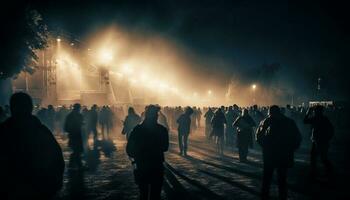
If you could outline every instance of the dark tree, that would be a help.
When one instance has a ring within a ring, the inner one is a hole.
[[[31,71],[34,69],[28,64],[38,59],[35,53],[36,50],[42,49],[46,47],[47,43],[47,39],[48,33],[46,25],[43,22],[41,15],[35,10],[31,9],[28,7],[23,8],[19,5],[18,10],[11,12],[12,9],[5,11],[5,15],[1,18],[7,21],[9,23],[4,24],[2,28],[4,33],[3,42],[4,42],[1,49],[1,53],[2,57],[0,67],[0,78],[2,79],[9,78],[17,74],[22,70]]]
[[[35,53],[37,50],[45,48],[47,45],[47,41],[48,35],[47,26],[45,25],[41,16],[36,10],[31,8],[29,4],[23,3],[22,4],[10,5],[6,5],[2,8],[0,13],[2,22],[1,33],[1,44],[0,53],[1,57],[0,62],[0,104],[6,104],[9,93],[11,93],[11,83],[10,78],[21,72],[23,70],[31,73],[35,70],[33,65],[38,59]]]

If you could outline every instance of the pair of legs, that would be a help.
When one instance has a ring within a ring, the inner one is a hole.
[[[103,140],[108,139],[109,139],[109,135],[111,127],[110,125],[106,124],[102,124],[101,127],[101,129]]]
[[[140,178],[137,182],[139,188],[140,194],[140,200],[160,200],[161,198],[161,193],[163,181],[163,171],[161,170],[157,172],[149,172],[146,174],[139,174]]]
[[[82,168],[83,164],[82,165],[82,160],[81,156],[82,152],[79,148],[79,150],[73,148],[72,151],[73,149],[73,151],[70,156],[70,160],[69,163],[70,167],[73,167]]]
[[[95,127],[90,127],[88,131],[88,134],[87,139],[89,139],[91,132],[93,135],[94,146],[97,145],[98,135],[97,128]]]
[[[279,193],[279,199],[282,200],[286,200],[287,198],[287,171],[288,169],[284,167],[280,167],[278,168],[270,166],[264,166],[263,178],[261,194],[261,199],[265,200],[268,199],[269,199],[269,192],[272,180],[273,174],[273,173],[276,169],[277,173],[277,177]]]
[[[179,147],[181,156],[182,155],[187,155],[188,142],[188,138],[189,134],[184,134],[178,133]]]
[[[140,196],[140,200],[160,200],[161,198],[162,181],[157,183],[141,184],[139,184]]]
[[[240,161],[247,161],[248,149],[248,145],[240,145],[238,148],[239,153],[239,157]]]
[[[223,155],[224,153],[224,136],[222,135],[220,136],[216,136],[216,140],[217,150],[220,155]]]
[[[317,158],[320,157],[321,161],[323,164],[325,166],[327,175],[330,175],[332,171],[333,167],[331,163],[328,158],[328,154],[329,144],[321,144],[323,145],[318,144],[315,142],[313,142],[310,154],[311,175],[313,178],[316,174],[317,168]]]

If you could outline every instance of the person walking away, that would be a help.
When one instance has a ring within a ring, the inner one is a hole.
[[[154,105],[148,105],[145,113],[145,117],[144,121],[133,129],[127,142],[126,151],[129,157],[133,158],[134,173],[135,181],[139,188],[140,192],[140,199],[144,200],[148,199],[157,200],[161,199],[161,192],[163,181],[164,168],[163,164],[164,160],[164,152],[168,151],[169,143],[169,137],[167,129],[163,126],[157,123],[158,117],[159,107]]]
[[[186,107],[185,112],[177,119],[178,127],[178,139],[179,143],[180,155],[187,156],[188,142],[188,138],[191,131],[191,116],[193,113],[193,109],[189,107]]]
[[[233,126],[237,127],[237,141],[236,139],[239,155],[239,159],[242,163],[247,161],[248,150],[249,146],[252,147],[253,143],[253,129],[256,125],[254,121],[250,116],[247,109],[244,109],[241,116],[239,117],[234,121]]]
[[[123,124],[122,134],[125,135],[126,135],[126,139],[128,140],[130,136],[130,134],[136,125],[138,125],[141,121],[141,117],[137,114],[136,113],[133,107],[129,107],[128,110],[128,115],[126,116],[124,121]]]
[[[83,124],[83,117],[81,113],[80,112],[81,107],[78,103],[73,105],[73,109],[67,116],[65,120],[65,124],[64,129],[68,134],[68,140],[69,138],[68,145],[72,151],[72,153],[70,157],[70,163],[69,163],[71,167],[77,167],[78,169],[82,169],[83,165],[82,164],[81,155],[83,152],[82,128]]]
[[[89,139],[89,135],[91,134],[92,131],[93,136],[94,146],[96,146],[98,141],[98,133],[97,129],[98,117],[97,105],[95,103],[91,108],[89,112],[88,111],[88,115],[87,128],[88,132],[87,134]]]
[[[210,139],[210,135],[212,130],[211,121],[214,115],[214,113],[212,109],[212,108],[209,107],[207,112],[206,112],[204,116],[205,118],[205,134],[208,140]]]
[[[216,139],[216,144],[219,155],[223,155],[224,149],[224,132],[226,121],[226,119],[222,108],[219,108],[215,113],[213,117],[211,122],[212,128],[212,134]]]
[[[330,144],[330,140],[331,140],[334,134],[334,128],[329,119],[323,114],[324,110],[323,106],[319,105],[313,108],[309,108],[305,116],[304,121],[305,124],[310,124],[312,132],[311,138],[312,144],[310,155],[310,166],[311,164],[310,174],[311,178],[315,178],[316,174],[317,166],[317,157],[320,157],[322,162],[326,169],[327,175],[329,179],[333,169],[333,167],[331,163],[328,158],[328,152]],[[313,113],[313,116],[310,115]]]
[[[234,116],[233,107],[231,106],[229,106],[228,110],[225,114],[226,119],[227,123],[225,131],[225,144],[233,149],[233,144],[234,130],[233,123],[235,119]]]
[[[287,200],[287,172],[288,168],[292,167],[294,163],[294,153],[300,145],[301,141],[301,135],[297,127],[295,122],[291,119],[284,116],[280,111],[279,107],[274,105],[270,107],[268,117],[263,120],[260,124],[257,130],[256,135],[256,139],[258,144],[262,147],[263,155],[263,180],[261,192],[261,200],[269,199],[269,192],[273,174],[274,171],[277,170],[277,179],[279,191],[279,199],[283,200]]]

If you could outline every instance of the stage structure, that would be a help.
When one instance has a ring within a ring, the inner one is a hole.
[[[22,91],[26,92],[32,96],[35,104],[47,105],[51,104],[56,105],[69,105],[77,102],[86,105],[91,105],[95,103],[101,105],[124,104],[132,104],[133,102],[129,85],[125,80],[110,79],[110,72],[106,66],[97,66],[89,62],[88,55],[78,41],[66,42],[71,40],[60,37],[56,39],[51,39],[49,43],[49,47],[44,50],[37,51],[38,61],[31,64],[30,68],[34,69],[33,74],[26,71],[21,72],[18,76],[14,78],[12,83],[14,92]]]

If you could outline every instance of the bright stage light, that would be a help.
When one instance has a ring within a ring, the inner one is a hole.
[[[55,40],[58,42],[61,42],[61,39],[59,37]]]
[[[208,90],[207,93],[208,95],[212,95],[212,90]]]
[[[255,85],[257,84],[254,84],[251,86],[253,90],[255,90],[257,86]]]
[[[149,76],[147,74],[143,73],[142,75],[141,73],[140,79],[144,82],[148,81],[149,80]]]
[[[113,59],[113,55],[111,51],[104,49],[105,50],[101,50],[100,53],[99,58],[101,63],[107,64],[108,63],[112,61]]]
[[[127,74],[125,75],[129,75],[133,73],[134,72],[133,68],[130,67],[129,64],[125,63],[122,65],[122,73]]]

